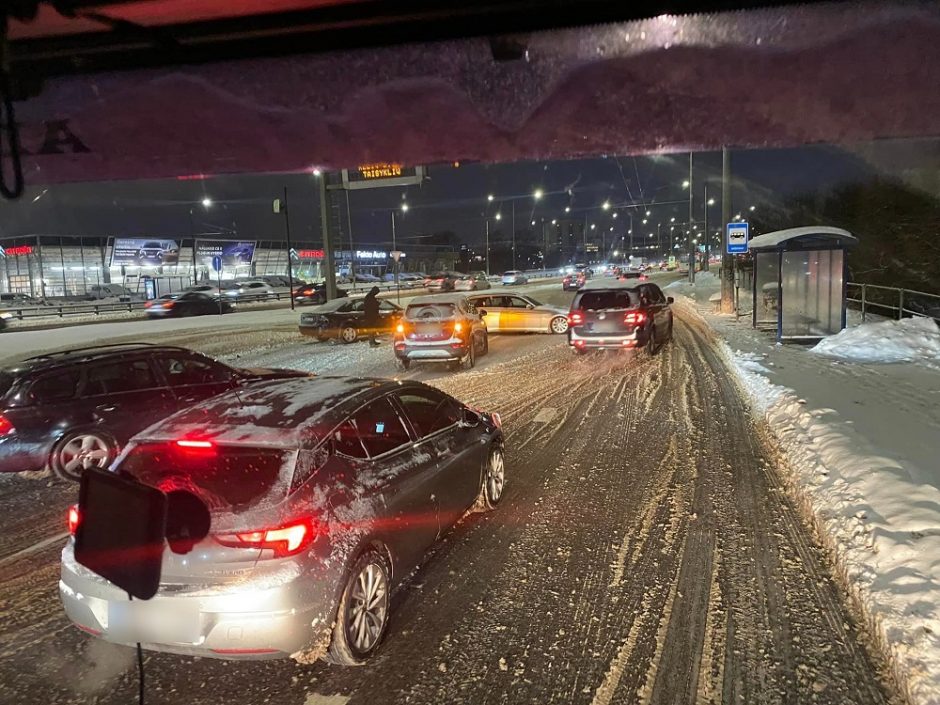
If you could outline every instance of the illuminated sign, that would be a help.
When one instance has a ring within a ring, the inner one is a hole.
[[[24,245],[22,246],[18,246],[3,248],[0,251],[6,256],[28,255],[33,254],[34,248],[29,245]]]
[[[325,253],[323,249],[301,249],[296,252],[299,259],[325,259]]]
[[[255,252],[256,243],[252,241],[210,240],[196,240],[195,259],[197,266],[211,267],[214,257],[220,257],[224,266],[229,267],[250,266]]]
[[[417,185],[421,183],[424,177],[424,168],[420,166],[408,167],[399,163],[380,162],[360,165],[356,170],[342,170],[342,181],[344,189],[361,189],[394,186]]]

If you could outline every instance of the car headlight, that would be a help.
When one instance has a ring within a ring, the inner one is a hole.
[[[0,319],[11,319],[13,318],[13,314],[8,312],[0,312]]]

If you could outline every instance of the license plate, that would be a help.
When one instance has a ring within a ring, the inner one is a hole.
[[[152,643],[194,643],[199,639],[201,628],[198,606],[171,601],[160,600],[156,601],[110,602],[108,614],[108,631],[110,636],[125,641]]]

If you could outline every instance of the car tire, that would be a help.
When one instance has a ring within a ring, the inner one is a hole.
[[[409,371],[411,362],[409,358],[396,358],[396,363],[398,368],[403,371]]]
[[[355,343],[359,336],[358,330],[352,326],[345,326],[340,328],[339,335],[340,340],[345,344]]]
[[[377,551],[370,550],[360,556],[348,573],[346,583],[337,610],[331,642],[324,659],[337,665],[352,666],[362,665],[377,649],[387,629],[388,621],[390,582],[390,570],[387,558]]]
[[[50,454],[49,466],[53,473],[61,479],[78,482],[84,470],[92,467],[107,468],[117,455],[118,444],[112,435],[100,429],[86,429],[67,432],[54,445]]]
[[[648,357],[652,357],[656,355],[657,349],[657,344],[656,329],[653,325],[650,330],[649,337],[645,346],[647,355]]]
[[[483,470],[480,492],[473,508],[477,512],[493,511],[502,499],[505,482],[505,462],[502,447],[494,444],[491,448],[486,460],[486,464]]]
[[[475,365],[476,355],[476,344],[472,339],[467,355],[461,361],[461,366],[467,370],[473,369]]]
[[[569,325],[567,317],[562,316],[557,316],[551,320],[549,328],[550,332],[554,334],[567,334]]]

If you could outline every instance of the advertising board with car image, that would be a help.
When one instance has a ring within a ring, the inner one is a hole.
[[[236,266],[248,266],[252,263],[256,242],[252,241],[210,240],[197,240],[195,258],[197,266],[211,267],[213,258],[217,256],[221,257],[223,266],[231,267]]]
[[[132,238],[114,238],[111,257],[111,266],[130,265],[134,266],[155,267],[178,264],[180,248],[176,240]]]

